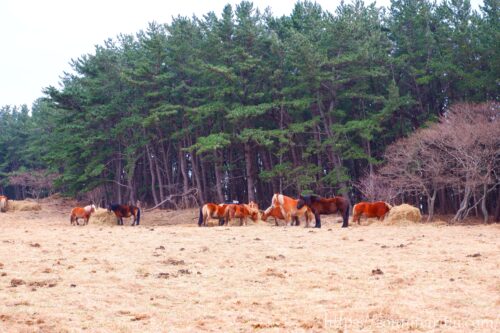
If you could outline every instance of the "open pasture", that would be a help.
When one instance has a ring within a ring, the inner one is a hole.
[[[191,332],[195,331],[258,332],[491,332],[499,330],[500,296],[500,227],[496,225],[447,226],[443,224],[383,225],[376,222],[342,229],[337,216],[325,217],[322,229],[295,227],[276,227],[262,223],[244,227],[220,227],[200,228],[196,226],[198,210],[176,213],[157,212],[144,213],[139,227],[129,227],[130,219],[124,219],[125,226],[112,226],[93,223],[92,217],[88,226],[69,226],[69,210],[46,203],[39,212],[9,212],[0,214],[0,332],[137,332]]]

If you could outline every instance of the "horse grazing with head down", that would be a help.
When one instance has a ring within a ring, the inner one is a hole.
[[[79,225],[78,220],[80,218],[84,219],[84,225],[87,225],[90,217],[93,212],[95,212],[96,208],[94,204],[83,207],[76,207],[72,209],[70,217],[70,221],[71,225],[75,225],[73,224]]]
[[[299,217],[304,216],[306,217],[306,227],[308,227],[310,219],[312,219],[312,215],[308,207],[298,207],[299,200],[286,196],[282,194],[277,193],[272,196],[272,204],[264,213],[265,217],[270,216],[273,214],[277,217],[285,220],[285,225],[289,226],[293,218],[297,225],[299,225]],[[277,214],[279,209],[281,215]],[[275,221],[277,225],[277,221],[275,217]]]
[[[359,202],[353,206],[353,222],[357,221],[359,226],[361,216],[365,216],[367,218],[373,218],[375,217],[380,220],[383,220],[392,207],[392,206],[385,202],[379,201],[374,203],[366,202]]]
[[[262,220],[266,222],[269,217],[273,217],[275,221],[275,225],[278,226],[278,219],[285,220],[280,207],[273,207],[271,206],[265,210],[262,214]],[[306,210],[299,210],[291,217],[295,223],[295,225],[292,221],[292,225],[296,226],[300,225],[300,221],[299,217],[304,216],[306,223],[305,227],[309,227],[309,223],[314,217],[310,209],[306,206]]]
[[[131,205],[115,204],[110,204],[108,207],[108,211],[113,211],[115,215],[117,218],[117,224],[119,225],[123,225],[123,217],[127,218],[133,216],[133,219],[132,226],[141,224],[140,223],[140,221],[141,211],[139,207]]]
[[[2,195],[0,195],[0,212],[6,212],[7,209],[8,199],[6,196]]]
[[[331,198],[325,198],[315,195],[308,195],[304,196],[300,195],[300,197],[298,201],[297,208],[301,208],[305,206],[309,207],[313,213],[315,217],[316,223],[315,228],[321,228],[321,224],[320,215],[325,213],[325,215],[330,214],[340,213],[343,219],[342,228],[348,227],[349,212],[350,204],[348,200],[342,197],[338,196]]]
[[[258,206],[249,204],[230,204],[226,206],[227,216],[226,224],[229,225],[229,221],[232,219],[237,218],[240,220],[240,226],[247,225],[247,218],[251,218],[255,223],[259,219],[259,215]]]
[[[219,224],[220,226],[227,222],[228,216],[226,208],[227,208],[228,204],[219,204],[219,205],[212,203],[207,203],[200,208],[198,226],[207,226],[207,220],[210,218],[219,220]]]

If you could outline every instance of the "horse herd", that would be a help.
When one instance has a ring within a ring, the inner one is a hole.
[[[109,212],[113,211],[113,212],[117,218],[117,225],[123,225],[123,218],[133,217],[132,226],[139,225],[140,221],[141,214],[141,210],[138,206],[119,204],[111,204],[107,207]],[[72,209],[70,217],[70,221],[71,225],[79,225],[78,220],[80,218],[84,220],[84,225],[88,224],[91,214],[96,211],[96,206],[93,204],[83,207],[76,207]]]
[[[200,207],[198,226],[207,226],[207,220],[210,218],[218,220],[220,226],[225,225],[229,225],[229,221],[235,218],[240,219],[240,225],[246,224],[247,217],[257,222],[259,215],[264,222],[270,217],[275,218],[275,224],[278,225],[278,219],[284,220],[286,226],[291,226],[295,221],[295,225],[300,225],[300,218],[305,218],[306,228],[314,216],[316,228],[321,228],[321,215],[336,214],[340,214],[343,220],[342,227],[348,227],[350,203],[346,198],[338,196],[331,198],[325,198],[315,195],[300,195],[298,199],[292,198],[276,192],[271,199],[271,206],[264,211],[260,211],[256,203],[252,202],[248,204],[222,204],[208,203]],[[361,217],[383,219],[392,207],[386,202],[379,201],[371,203],[367,202],[361,202],[353,206],[353,222],[360,224]]]
[[[254,221],[261,220],[266,221],[270,217],[274,218],[275,225],[278,225],[278,220],[285,220],[285,226],[300,225],[300,218],[304,218],[307,228],[314,217],[316,228],[321,228],[321,215],[334,214],[340,214],[343,220],[342,227],[348,227],[350,204],[347,198],[338,196],[326,198],[315,195],[300,195],[298,200],[276,192],[271,199],[271,206],[264,211],[259,210],[258,205],[252,201],[247,204],[223,204],[207,203],[200,207],[198,223],[199,226],[207,226],[208,219],[217,219],[220,226],[227,225],[233,219],[239,219],[241,225],[246,225],[248,217]],[[377,202],[360,202],[353,206],[353,222],[360,224],[361,217],[383,219],[392,207],[386,202],[379,201]],[[116,215],[118,225],[123,225],[123,218],[133,217],[132,226],[140,224],[141,209],[135,205],[117,204],[110,204],[107,211],[112,212]],[[70,225],[79,225],[78,219],[83,219],[83,225],[87,225],[91,216],[96,210],[96,206],[92,204],[87,206],[73,208],[70,215]],[[8,201],[6,196],[0,195],[0,212],[6,212]]]

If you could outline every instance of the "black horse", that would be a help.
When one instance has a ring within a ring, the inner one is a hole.
[[[340,213],[343,219],[342,229],[348,227],[349,213],[350,204],[348,200],[342,197],[338,196],[331,198],[323,198],[316,195],[311,195],[303,196],[301,195],[297,204],[297,209],[301,208],[305,205],[309,207],[315,216],[316,223],[315,228],[321,228],[320,214],[329,214]]]
[[[141,212],[140,208],[136,206],[130,205],[114,204],[110,204],[108,207],[108,211],[113,211],[117,218],[117,224],[119,225],[123,225],[123,217],[127,218],[133,216],[134,218],[133,223],[132,221],[132,226],[137,225],[139,225]]]

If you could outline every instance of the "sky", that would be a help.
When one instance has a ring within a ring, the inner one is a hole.
[[[71,72],[70,59],[76,59],[85,54],[94,52],[95,45],[102,45],[104,40],[115,37],[119,34],[133,34],[147,27],[148,22],[169,23],[172,17],[196,15],[200,17],[210,11],[220,14],[225,4],[230,3],[234,5],[241,1],[223,0],[137,0],[133,1],[127,0],[0,0],[0,106],[26,104],[30,107],[34,100],[43,96],[42,89],[51,85],[59,88],[60,79],[64,72]],[[296,1],[292,0],[271,1],[267,0],[253,0],[254,5],[262,10],[270,6],[274,15],[278,16],[290,14]],[[316,0],[324,10],[334,12],[341,0]],[[389,7],[390,0],[376,0],[377,5]],[[471,0],[474,9],[482,0]]]

